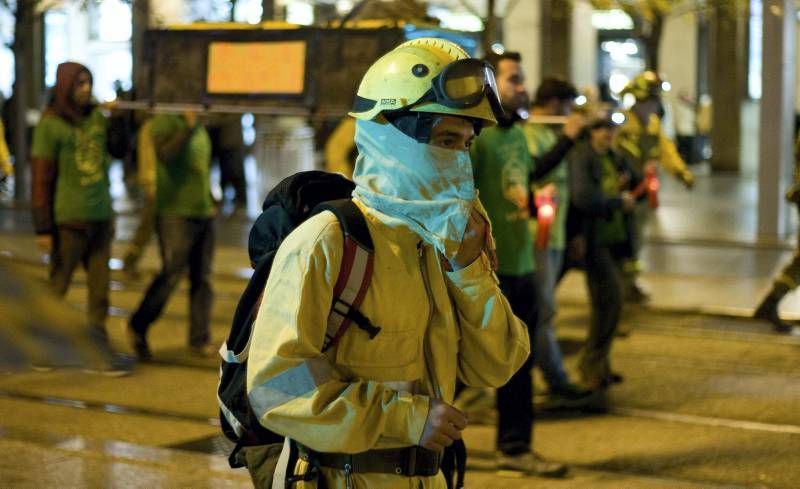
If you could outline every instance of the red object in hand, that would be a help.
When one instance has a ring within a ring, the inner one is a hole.
[[[542,250],[547,248],[552,223],[555,217],[557,206],[552,193],[548,192],[542,192],[535,196],[535,203],[537,210],[537,222],[538,224],[535,244],[536,248]]]
[[[644,177],[641,183],[631,192],[636,199],[646,193],[647,195],[649,207],[654,209],[658,207],[658,193],[660,186],[660,182],[657,173],[657,169],[655,165],[646,165],[644,172]]]

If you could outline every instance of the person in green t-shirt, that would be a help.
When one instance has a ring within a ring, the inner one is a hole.
[[[152,323],[157,320],[184,272],[188,269],[190,282],[190,323],[188,343],[191,353],[200,356],[211,356],[217,351],[210,338],[210,314],[213,295],[210,278],[215,239],[214,219],[216,212],[210,189],[211,142],[207,132],[193,111],[180,115],[159,114],[153,117],[150,130],[158,162],[156,170],[156,226],[162,258],[162,269],[149,286],[141,303],[129,320],[129,330],[135,350],[140,360],[147,361],[152,357],[146,335]]]
[[[535,363],[541,370],[549,389],[549,403],[550,408],[563,407],[573,408],[587,405],[593,401],[592,392],[578,386],[571,382],[563,364],[561,349],[556,339],[554,324],[557,307],[555,297],[555,288],[563,262],[566,245],[566,219],[569,203],[568,167],[565,160],[557,160],[555,165],[545,166],[537,160],[559,145],[572,143],[580,134],[584,123],[584,116],[570,113],[578,92],[570,82],[556,78],[545,78],[536,91],[531,113],[533,119],[539,116],[569,116],[562,129],[550,124],[531,122],[522,124],[531,154],[534,158],[535,170],[533,175],[535,192],[555,192],[556,211],[549,229],[549,235],[543,247],[534,246],[534,254],[536,266],[538,321],[533,341]],[[528,221],[531,234],[537,244],[538,222],[535,218]]]
[[[525,136],[518,124],[519,113],[529,105],[518,53],[508,51],[502,54],[492,53],[484,59],[495,68],[498,91],[505,115],[498,118],[498,126],[484,128],[471,146],[471,153],[475,183],[491,221],[497,246],[498,276],[501,290],[508,299],[513,312],[528,325],[528,337],[534,337],[533,329],[536,324],[536,284],[534,273],[533,241],[527,225],[530,218],[530,176],[534,167]],[[566,474],[568,468],[562,464],[545,460],[532,450],[533,417],[532,400],[533,392],[532,361],[530,356],[525,364],[517,371],[507,384],[497,390],[498,427],[497,443],[499,468],[522,471],[541,476],[560,477]]]
[[[589,124],[589,139],[576,146],[569,158],[569,178],[572,204],[581,213],[585,253],[586,280],[591,302],[591,319],[589,333],[581,355],[579,366],[584,386],[591,389],[604,389],[615,383],[622,381],[622,376],[612,371],[610,364],[610,353],[612,341],[620,318],[623,298],[622,293],[621,261],[630,255],[626,216],[635,210],[636,200],[629,189],[634,188],[642,178],[611,150],[616,126],[610,119],[603,118]]]
[[[57,295],[65,296],[75,270],[82,263],[87,272],[88,302],[88,317],[91,335],[101,348],[109,348],[105,326],[109,303],[108,294],[110,277],[109,264],[111,241],[113,237],[112,212],[108,172],[110,160],[106,149],[107,139],[106,119],[92,99],[92,75],[86,67],[78,63],[69,62],[58,65],[56,73],[56,82],[49,104],[34,131],[31,153],[31,191],[34,222],[37,245],[51,255],[50,286]],[[114,364],[101,367],[103,372],[109,375],[124,375],[130,371],[129,364],[122,356],[114,356]]]

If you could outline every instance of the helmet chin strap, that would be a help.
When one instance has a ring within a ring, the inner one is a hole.
[[[424,112],[416,112],[402,109],[395,111],[388,111],[383,113],[384,117],[396,128],[408,136],[423,144],[429,144],[432,130],[439,117],[447,114],[443,114]],[[480,120],[472,118],[467,118],[473,125],[476,137],[480,132],[483,125]]]

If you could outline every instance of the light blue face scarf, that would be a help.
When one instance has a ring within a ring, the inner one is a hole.
[[[357,120],[355,140],[359,153],[352,178],[356,184],[354,195],[370,207],[389,216],[400,220],[451,261],[456,256],[476,198],[471,162],[468,151],[449,150],[418,142],[400,131],[390,124]]]

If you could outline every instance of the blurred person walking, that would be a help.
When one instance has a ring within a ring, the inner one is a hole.
[[[634,77],[622,91],[623,95],[630,93],[635,97],[635,104],[625,113],[625,121],[619,129],[614,142],[615,151],[625,158],[629,166],[639,174],[644,174],[645,166],[651,163],[662,167],[679,180],[688,188],[693,188],[695,178],[678,152],[674,144],[664,133],[661,123],[664,110],[661,100],[663,81],[654,71],[646,71]],[[648,301],[649,296],[638,282],[638,276],[643,268],[639,256],[643,242],[644,228],[653,211],[645,199],[637,204],[633,217],[634,236],[631,236],[633,256],[622,264],[623,270],[624,300],[640,303]]]
[[[212,158],[217,161],[220,172],[220,183],[223,203],[226,202],[226,192],[229,187],[232,194],[230,201],[231,206],[230,217],[246,217],[247,203],[247,186],[244,168],[245,148],[243,136],[241,116],[238,114],[213,115],[210,120],[205,124],[211,143]]]
[[[146,337],[152,323],[157,320],[184,272],[188,270],[190,283],[189,342],[190,353],[200,356],[212,356],[216,351],[210,336],[210,317],[213,294],[210,278],[215,242],[214,218],[216,211],[211,195],[209,171],[211,156],[211,143],[208,135],[195,112],[187,112],[182,115],[160,114],[153,117],[150,131],[157,159],[156,192],[156,224],[162,263],[162,269],[149,286],[141,303],[129,320],[129,332],[139,360],[146,361],[153,357]]]
[[[4,184],[9,176],[13,175],[14,169],[11,163],[11,159],[9,149],[5,137],[5,129],[2,120],[0,120],[0,185]]]
[[[132,238],[127,247],[123,260],[123,270],[129,278],[140,278],[139,263],[146,247],[155,231],[156,207],[156,188],[157,158],[152,136],[152,119],[147,119],[139,129],[137,139],[137,179],[142,198],[142,205],[139,211],[139,222]]]
[[[539,159],[553,151],[564,153],[573,146],[583,127],[583,116],[573,114],[560,132],[554,125],[532,122],[522,124],[531,155],[534,159],[534,171],[530,174],[536,192],[555,192],[555,214],[548,229],[541,229],[547,236],[539,236],[539,226],[536,218],[529,220],[529,227],[534,243],[543,243],[543,246],[533,245],[536,270],[538,319],[532,341],[534,362],[541,370],[549,389],[548,408],[579,407],[592,402],[591,392],[572,383],[564,367],[562,353],[555,334],[555,320],[557,309],[555,290],[558,277],[562,267],[566,245],[566,222],[569,200],[568,165],[564,159],[549,159],[556,164],[547,165]],[[531,112],[531,116],[570,116],[577,92],[574,86],[568,82],[557,78],[545,78],[537,89]]]
[[[775,332],[787,334],[793,332],[793,325],[781,319],[778,312],[778,306],[783,297],[796,288],[800,282],[800,233],[798,239],[798,244],[792,259],[774,280],[770,290],[755,309],[753,317],[769,322]],[[800,214],[800,136],[795,141],[795,156],[794,183],[787,191],[785,196],[787,201],[797,206]]]
[[[602,118],[588,124],[589,139],[578,144],[569,157],[569,178],[572,203],[580,214],[585,253],[586,280],[591,302],[591,319],[589,331],[579,364],[583,385],[590,389],[604,389],[615,383],[622,381],[622,376],[611,369],[610,358],[612,342],[621,315],[623,295],[620,261],[630,256],[628,233],[625,215],[634,212],[636,201],[630,190],[638,184],[640,178],[612,148],[616,126],[610,119]]]
[[[106,146],[107,142],[106,119],[92,98],[92,75],[85,66],[70,61],[57,66],[56,81],[49,104],[34,131],[31,159],[32,168],[31,193],[36,240],[39,247],[50,254],[50,285],[53,292],[62,297],[66,294],[77,266],[82,263],[87,272],[88,302],[88,317],[91,336],[100,348],[106,349],[109,343],[106,327],[109,303],[109,262],[113,228],[109,178],[108,173],[110,161]],[[123,375],[129,372],[130,365],[122,356],[114,356],[114,361],[101,370],[110,375]]]
[[[528,226],[530,216],[530,175],[534,168],[524,132],[517,123],[520,119],[519,113],[527,108],[528,101],[519,53],[507,51],[500,55],[492,53],[484,59],[496,69],[497,87],[504,113],[499,117],[497,126],[483,129],[472,145],[471,152],[475,182],[490,218],[497,243],[498,276],[501,290],[508,299],[514,313],[526,323],[529,337],[534,339],[537,322],[536,298],[537,285],[534,273],[533,241]],[[532,356],[525,363],[506,384],[497,390],[498,427],[497,442],[499,468],[522,471],[541,476],[562,477],[567,471],[566,465],[546,460],[532,450],[534,417],[533,397]]]

